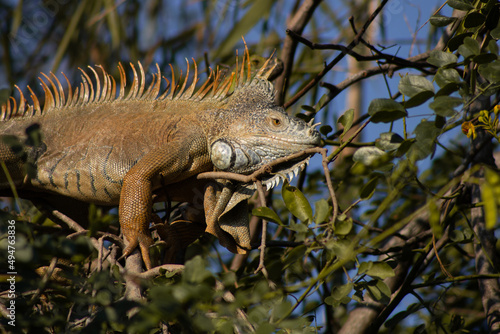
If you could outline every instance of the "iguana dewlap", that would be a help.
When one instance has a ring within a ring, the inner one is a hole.
[[[176,82],[173,74],[171,88],[160,93],[161,77],[159,68],[147,88],[143,69],[139,63],[140,76],[132,64],[133,82],[129,92],[125,94],[125,71],[120,64],[120,83],[118,92],[114,79],[100,67],[90,68],[94,81],[82,70],[82,83],[73,91],[70,84],[67,91],[63,90],[59,81],[53,74],[40,79],[45,92],[44,108],[30,89],[33,104],[28,105],[22,93],[18,103],[13,99],[3,106],[0,125],[0,160],[5,163],[16,187],[23,191],[55,193],[85,202],[106,205],[119,205],[119,218],[122,231],[128,244],[123,254],[128,255],[139,245],[147,269],[152,268],[148,250],[152,242],[149,228],[152,218],[152,193],[163,188],[172,201],[203,202],[208,232],[217,236],[223,245],[234,252],[245,252],[249,247],[247,200],[255,189],[250,185],[240,185],[224,180],[205,182],[196,180],[196,174],[216,170],[248,174],[274,160],[320,144],[320,135],[310,124],[286,114],[283,108],[274,104],[274,88],[267,78],[269,71],[264,73],[267,63],[252,78],[248,52],[244,57],[244,64],[222,80],[217,70],[198,90],[196,63],[192,83],[187,87],[189,68],[186,77]],[[36,123],[41,131],[41,142],[35,143],[27,138],[26,129]],[[305,164],[303,160],[283,166],[284,173],[295,173]],[[27,143],[21,152],[16,152],[11,143],[14,136]],[[0,174],[0,189],[10,188],[5,174]],[[276,185],[277,176],[269,176],[267,187]],[[27,162],[34,166],[34,173],[27,174],[25,166]]]

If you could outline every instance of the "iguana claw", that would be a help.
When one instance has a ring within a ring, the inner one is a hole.
[[[121,258],[125,258],[129,256],[133,252],[138,245],[141,252],[142,258],[147,270],[151,269],[152,265],[149,254],[149,249],[153,243],[151,236],[144,233],[139,232],[135,237],[129,237],[125,235],[125,239],[128,241],[128,244],[121,254],[123,254]]]

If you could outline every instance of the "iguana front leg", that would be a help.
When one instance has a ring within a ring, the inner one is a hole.
[[[167,185],[173,182],[206,170],[211,167],[206,142],[202,134],[198,133],[180,135],[162,147],[149,152],[132,167],[125,175],[120,197],[119,210],[119,219],[123,235],[128,243],[122,254],[126,257],[139,245],[143,260],[148,270],[152,267],[149,255],[149,248],[153,242],[148,228],[152,218],[152,191],[162,178]]]

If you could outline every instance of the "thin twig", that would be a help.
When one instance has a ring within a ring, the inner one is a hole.
[[[338,56],[333,59],[330,63],[326,65],[324,69],[317,74],[306,86],[297,93],[288,101],[284,105],[285,109],[289,107],[295,103],[303,96],[323,78],[332,68],[344,58],[347,53],[343,50]],[[362,28],[346,48],[346,52],[351,50],[360,43],[361,38],[375,18],[376,18],[382,9],[389,0],[382,0],[380,4],[376,9],[371,15],[365,23]]]
[[[266,278],[268,278],[268,273],[265,267],[265,263],[264,262],[266,245],[267,227],[267,221],[264,219],[262,219],[262,227],[261,244],[259,248],[260,250],[260,256],[258,268],[256,269],[254,273],[261,271]],[[255,183],[259,197],[261,207],[267,207],[265,193],[261,181],[257,180]]]

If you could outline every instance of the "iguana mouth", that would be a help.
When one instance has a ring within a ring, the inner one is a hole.
[[[266,188],[267,191],[277,186],[286,179],[290,182],[297,176],[299,172],[303,170],[309,163],[311,156],[308,156],[307,158],[297,161],[290,161],[279,164],[276,171],[269,175],[265,175],[262,181],[263,184]]]

